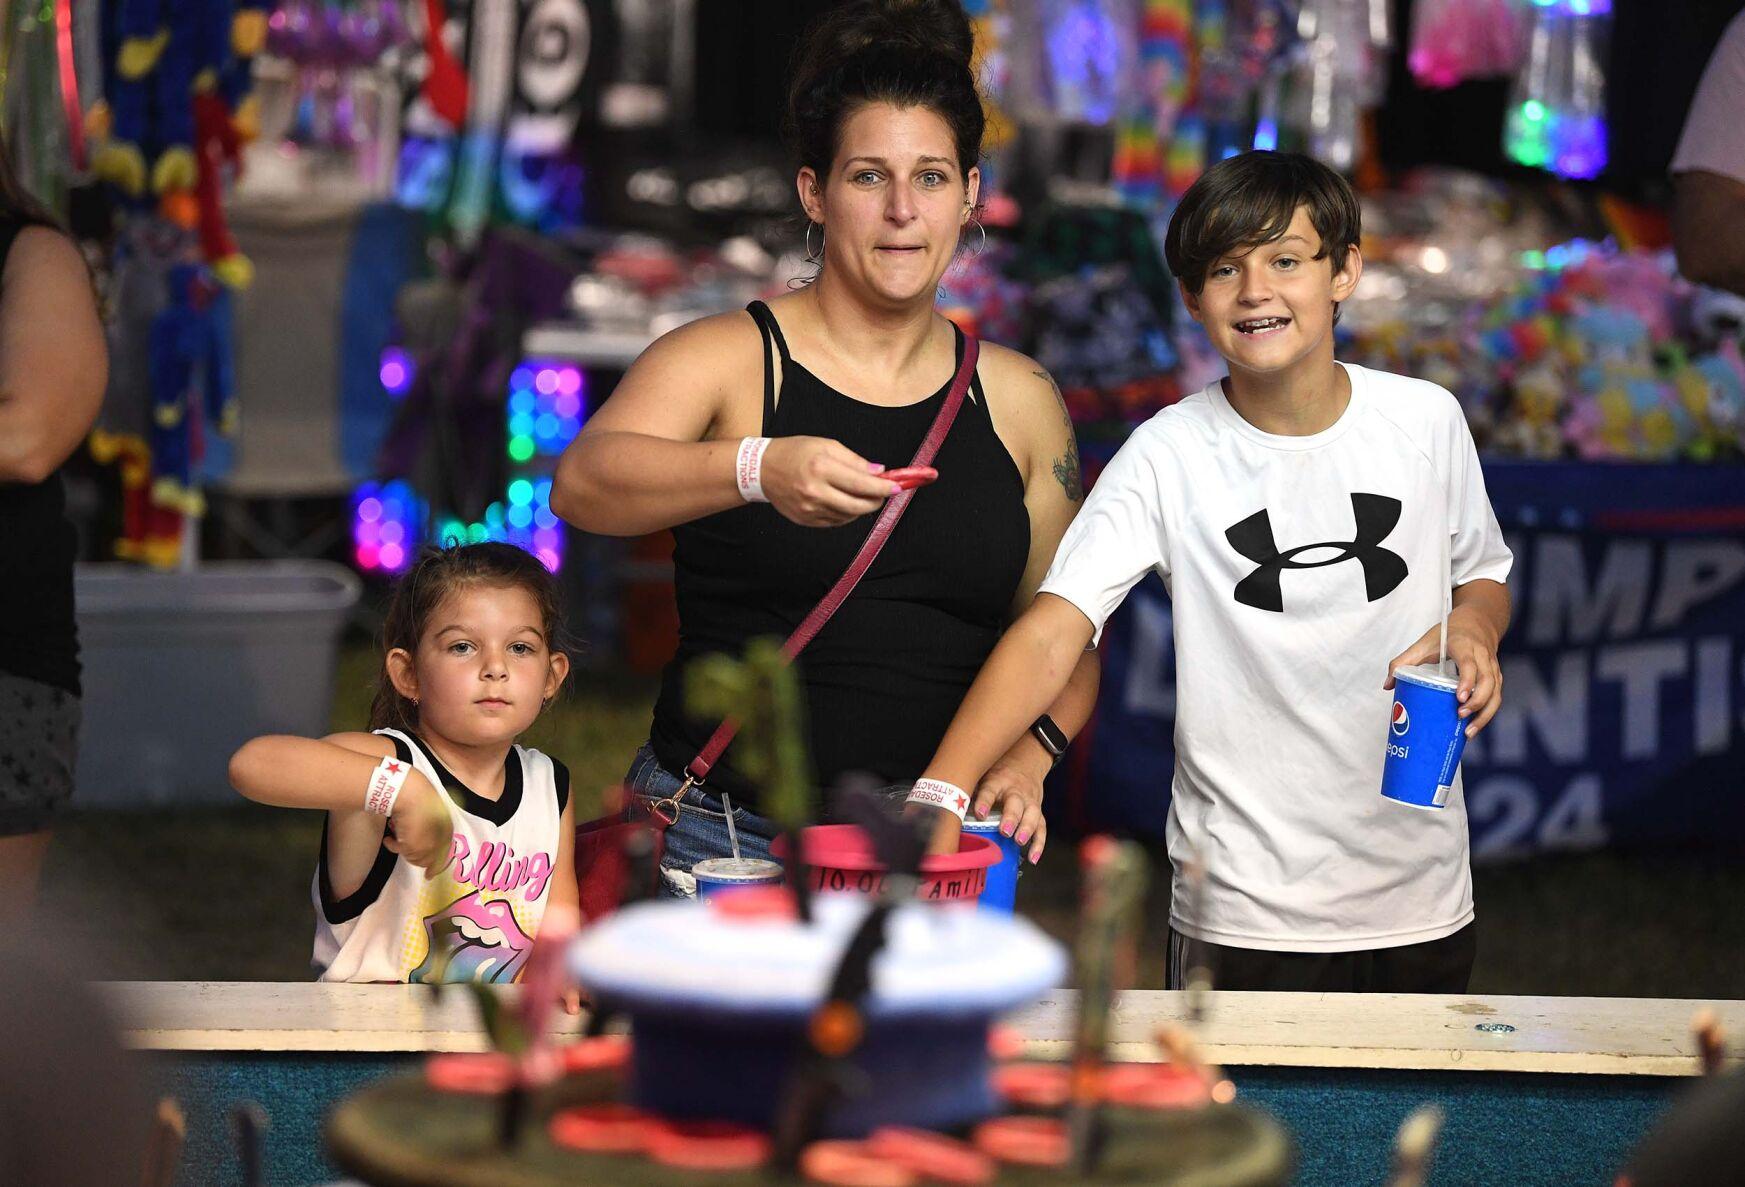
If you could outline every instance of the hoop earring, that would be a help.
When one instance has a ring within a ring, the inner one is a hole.
[[[984,225],[980,223],[979,219],[972,214],[971,222],[980,233],[981,237],[978,245],[970,254],[974,256],[980,256],[987,248],[987,234]]]
[[[826,235],[821,225],[808,219],[805,235],[806,261],[811,264],[821,266]],[[811,245],[811,235],[814,227],[819,227],[819,246],[815,252]]]

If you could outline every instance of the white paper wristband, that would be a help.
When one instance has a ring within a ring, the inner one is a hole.
[[[907,798],[907,803],[920,803],[952,812],[961,821],[966,817],[970,802],[970,796],[956,785],[940,780],[923,778],[915,782]]]
[[[736,459],[736,480],[741,496],[748,502],[769,502],[761,483],[761,463],[763,455],[772,439],[760,437],[747,437],[741,440]]]
[[[373,773],[366,795],[365,810],[371,813],[386,817],[390,816],[396,800],[411,771],[411,764],[392,757],[385,757]]]

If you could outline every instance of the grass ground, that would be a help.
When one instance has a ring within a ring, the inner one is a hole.
[[[297,980],[307,978],[311,931],[310,876],[321,824],[316,814],[244,804],[231,809],[174,812],[74,814],[58,831],[45,876],[43,902],[56,944],[81,953],[101,979]],[[1482,993],[1745,998],[1745,863],[1685,854],[1589,854],[1482,867],[1475,873],[1481,943],[1472,989]],[[588,796],[620,778],[646,730],[652,683],[588,675],[577,693],[550,712],[527,738],[530,744],[560,755],[572,769],[580,813],[589,808]],[[1076,885],[1066,846],[1051,846],[1051,856],[1020,882],[1019,909],[1057,936],[1070,936]],[[334,715],[336,728],[357,728],[368,707],[373,660],[361,649],[344,654]],[[1141,984],[1158,987],[1169,893],[1159,877],[1148,911]]]

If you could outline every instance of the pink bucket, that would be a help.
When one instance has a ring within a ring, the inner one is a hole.
[[[868,836],[856,825],[822,825],[806,828],[801,835],[808,883],[814,892],[841,891],[873,895],[882,888],[887,871],[875,856]],[[929,901],[975,902],[985,887],[989,868],[1001,861],[1001,850],[992,841],[965,833],[960,835],[957,853],[933,855],[923,859],[917,897]],[[785,864],[786,838],[782,836],[771,845],[773,854]]]

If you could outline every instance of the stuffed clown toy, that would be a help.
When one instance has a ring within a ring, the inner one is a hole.
[[[97,105],[86,123],[98,146],[91,161],[95,174],[114,185],[135,209],[148,207],[154,198],[162,217],[199,231],[203,256],[218,277],[233,288],[245,287],[252,278],[252,266],[238,249],[224,218],[222,196],[225,179],[240,170],[240,148],[258,127],[258,103],[252,95],[252,66],[265,41],[267,14],[266,0],[116,0],[105,13],[106,101]]]
[[[133,360],[119,386],[113,373],[111,396],[149,409],[145,436],[107,442],[103,452],[122,469],[129,513],[118,554],[161,566],[175,564],[185,546],[185,524],[205,512],[200,465],[212,433],[230,435],[237,419],[232,361],[231,292],[250,283],[253,269],[229,230],[224,211],[225,185],[240,167],[241,149],[251,126],[259,126],[251,97],[253,61],[264,45],[268,13],[265,0],[104,0],[105,96],[86,121],[95,146],[91,168],[116,189],[123,218],[117,244],[116,285],[133,295],[111,320],[111,356]]]

